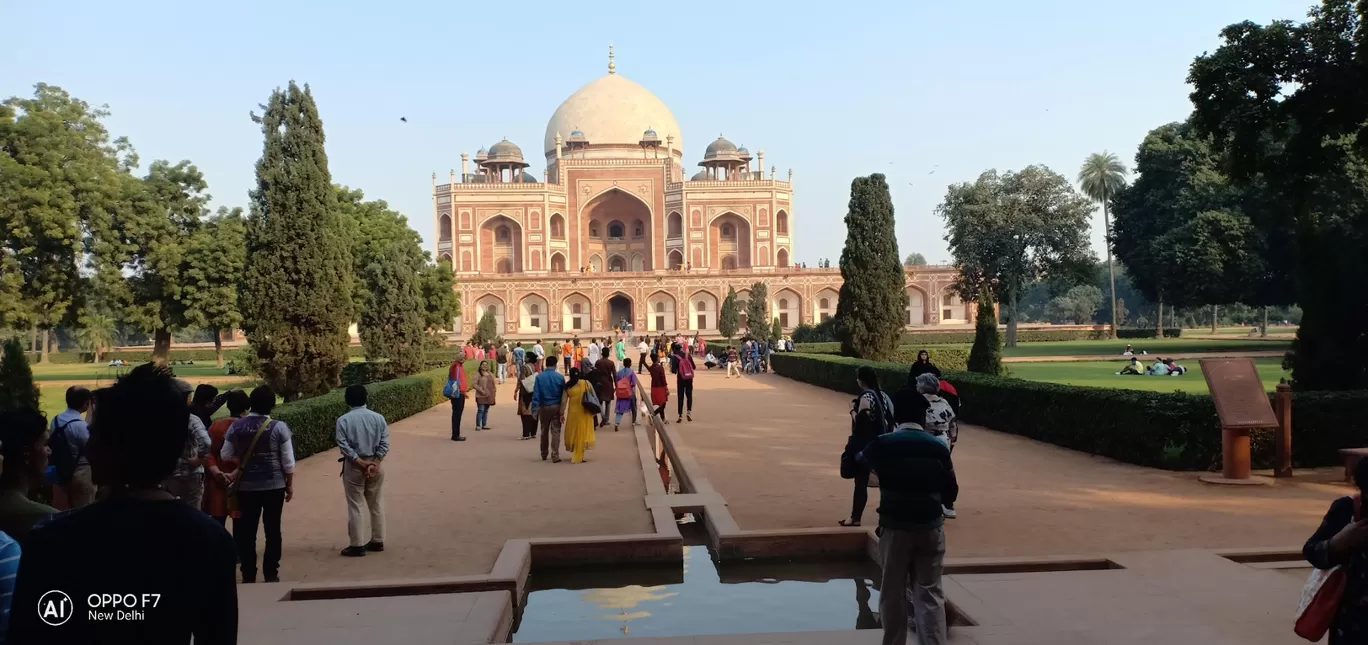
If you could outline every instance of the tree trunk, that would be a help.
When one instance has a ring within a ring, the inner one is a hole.
[[[1006,329],[1005,347],[1013,348],[1017,346],[1018,297],[1015,289],[1011,289],[1009,296],[1008,319]]]
[[[1164,310],[1163,305],[1162,295],[1160,295],[1158,300],[1157,329],[1157,338],[1164,338],[1163,313]]]
[[[1117,328],[1118,323],[1115,276],[1114,267],[1112,260],[1110,245],[1110,234],[1109,211],[1107,202],[1103,200],[1104,224],[1104,237],[1106,241],[1106,260],[1108,265],[1110,285],[1111,321],[1111,331],[1110,338],[1115,339],[1118,337]]]
[[[1217,333],[1218,319],[1218,305],[1212,304],[1212,323],[1211,330],[1213,334]]]
[[[153,361],[162,363],[169,362],[170,347],[172,338],[171,333],[168,328],[163,327],[157,329],[154,334]]]
[[[1263,306],[1263,314],[1261,328],[1260,333],[1261,337],[1268,337],[1268,306]]]
[[[39,358],[39,363],[47,363],[49,359],[49,344],[50,330],[46,328],[42,330],[41,347],[41,352]]]
[[[30,328],[30,346],[29,351],[35,354],[39,353],[38,340],[38,329],[36,325]]]
[[[215,328],[213,331],[214,337],[216,355],[217,367],[221,369],[224,367],[224,363],[222,341],[222,336],[219,329]]]

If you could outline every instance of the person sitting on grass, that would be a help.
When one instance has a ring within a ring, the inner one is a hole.
[[[1165,363],[1169,370],[1169,376],[1180,376],[1186,374],[1186,369],[1184,366],[1177,364],[1171,357]]]
[[[1155,376],[1166,376],[1170,374],[1169,369],[1163,359],[1156,359],[1147,372],[1148,375]]]
[[[1116,372],[1117,375],[1144,375],[1145,372],[1137,357],[1132,356],[1130,362],[1120,371]]]

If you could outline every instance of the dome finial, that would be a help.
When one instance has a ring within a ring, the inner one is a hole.
[[[612,44],[610,44],[609,49],[609,59],[608,70],[609,74],[615,74],[615,70],[616,68],[614,58],[615,60],[614,48]]]

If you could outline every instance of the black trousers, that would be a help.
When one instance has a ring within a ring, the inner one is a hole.
[[[637,374],[641,374],[644,369],[646,369],[648,355],[644,353],[639,355],[639,360]]]
[[[529,414],[520,416],[522,427],[522,437],[527,438],[532,438],[537,436],[537,418]]]
[[[255,581],[257,569],[256,547],[258,526],[264,524],[265,538],[265,550],[260,565],[266,578],[271,579],[277,577],[282,550],[281,520],[285,495],[285,488],[262,491],[242,491],[238,493],[240,517],[234,519],[233,534],[237,547],[241,570],[244,581]]]
[[[693,400],[693,380],[689,380],[677,379],[678,412],[678,416],[683,417],[686,407],[686,396],[687,398],[687,410],[691,413]]]
[[[451,399],[452,410],[451,423],[451,438],[454,439],[460,437],[460,432],[462,417],[467,397],[463,395],[457,398]]]
[[[851,515],[851,520],[857,522],[861,521],[862,515],[867,505],[868,497],[867,489],[869,481],[870,471],[863,468],[858,468],[854,481],[853,501]]]

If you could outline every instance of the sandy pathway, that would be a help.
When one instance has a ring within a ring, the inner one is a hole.
[[[1320,471],[1276,487],[1218,487],[1198,483],[1193,473],[1175,473],[1132,466],[977,427],[964,427],[954,456],[961,489],[959,518],[950,522],[950,543],[955,556],[1001,556],[1093,553],[1106,551],[1206,547],[1300,546],[1318,524],[1330,501],[1348,490],[1337,483],[1338,471]],[[838,477],[839,455],[849,430],[849,396],[770,374],[727,381],[717,372],[701,373],[696,386],[695,423],[685,425],[682,435],[743,529],[833,526],[850,511],[851,483]],[[871,490],[865,525],[876,524],[878,493]]]
[[[346,514],[336,449],[303,460],[296,471],[296,498],[286,506],[283,523],[284,547],[281,578],[294,581],[353,580],[488,573],[507,538],[649,533],[653,528],[643,500],[645,491],[633,433],[598,432],[598,445],[585,464],[541,462],[536,441],[521,441],[510,384],[499,388],[500,403],[490,411],[491,431],[473,432],[474,404],[467,406],[464,419],[465,443],[449,441],[449,406],[440,406],[391,425],[392,449],[386,464],[387,551],[354,559],[337,555],[347,545]]]

